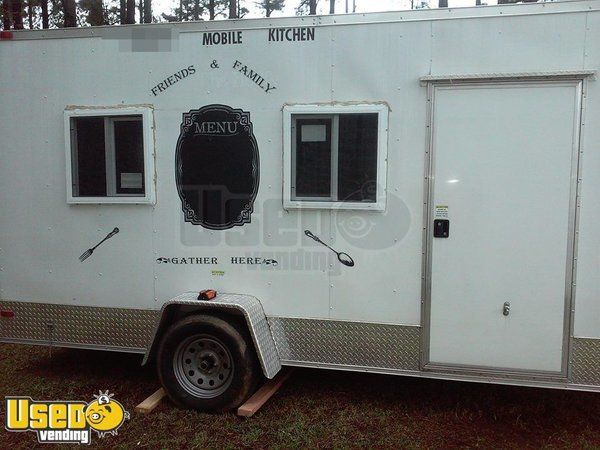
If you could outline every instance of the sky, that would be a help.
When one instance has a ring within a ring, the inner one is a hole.
[[[366,12],[403,10],[410,9],[411,4],[410,0],[354,0],[357,13]],[[153,15],[159,15],[164,12],[170,12],[175,4],[176,0],[153,0],[153,6],[154,8]],[[298,0],[286,0],[286,5],[283,11],[279,12],[274,12],[271,17],[280,17],[295,16],[295,9],[300,1]],[[255,6],[255,0],[241,0],[243,6],[249,9],[250,13],[244,17],[252,18],[263,17],[261,10]],[[449,0],[449,7],[456,7],[475,6],[475,0]],[[317,14],[329,14],[329,0],[319,0]],[[336,14],[345,13],[345,8],[346,0],[336,0]],[[439,0],[426,0],[432,8],[437,6]],[[486,3],[490,5],[495,5],[498,0],[482,0],[482,3]],[[348,0],[348,4],[349,12],[351,12],[353,0]],[[415,5],[423,0],[414,0]]]

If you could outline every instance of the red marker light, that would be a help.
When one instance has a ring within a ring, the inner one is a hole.
[[[0,40],[11,40],[13,37],[13,35],[11,31],[3,30],[5,31],[0,31]]]
[[[13,311],[11,310],[0,310],[0,317],[7,318],[13,318],[15,315]]]

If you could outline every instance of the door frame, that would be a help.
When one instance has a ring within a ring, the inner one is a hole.
[[[427,141],[425,153],[425,160],[423,216],[421,296],[421,328],[420,369],[424,371],[485,376],[493,376],[537,380],[568,380],[570,376],[570,363],[573,334],[574,309],[578,232],[580,201],[582,139],[584,126],[584,104],[588,76],[594,75],[583,71],[564,74],[530,74],[488,76],[438,77],[425,77],[421,80],[427,89]],[[562,359],[560,372],[555,372],[521,369],[506,369],[498,367],[451,364],[436,364],[430,362],[430,334],[432,259],[435,170],[434,125],[435,94],[438,87],[500,84],[547,84],[551,83],[572,84],[576,89],[575,108],[576,112],[573,127],[575,134],[572,145],[568,240],[567,257],[565,263],[565,281]]]

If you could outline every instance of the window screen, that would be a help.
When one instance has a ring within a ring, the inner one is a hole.
[[[331,119],[305,119],[297,121],[296,146],[296,197],[330,197],[331,185],[331,157],[332,153],[331,144]]]
[[[116,194],[144,194],[144,186],[143,182],[144,178],[143,143],[143,129],[141,120],[121,119],[114,121],[115,162],[116,176]]]
[[[340,114],[339,119],[338,179],[338,200],[343,201],[376,201],[377,159],[377,146],[378,114]]]
[[[300,115],[293,116],[292,138],[295,144],[293,148],[293,169],[292,199],[308,201],[363,202],[376,202],[378,142],[378,113],[361,114],[357,113],[328,115],[304,117]]]
[[[106,196],[106,173],[104,119],[96,117],[82,117],[74,119],[76,130],[76,141],[77,157],[73,159],[76,165],[75,169],[78,176],[73,180],[79,196]]]
[[[100,197],[145,196],[144,174],[143,122],[141,114],[133,116],[118,116],[76,117],[71,119],[72,143],[72,180],[74,197]]]

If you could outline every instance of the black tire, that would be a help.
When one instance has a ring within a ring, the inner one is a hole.
[[[169,328],[160,341],[157,358],[157,368],[160,381],[171,400],[180,407],[190,408],[207,412],[224,412],[238,407],[250,396],[260,375],[260,368],[251,341],[224,319],[208,315],[193,315],[178,322]]]

